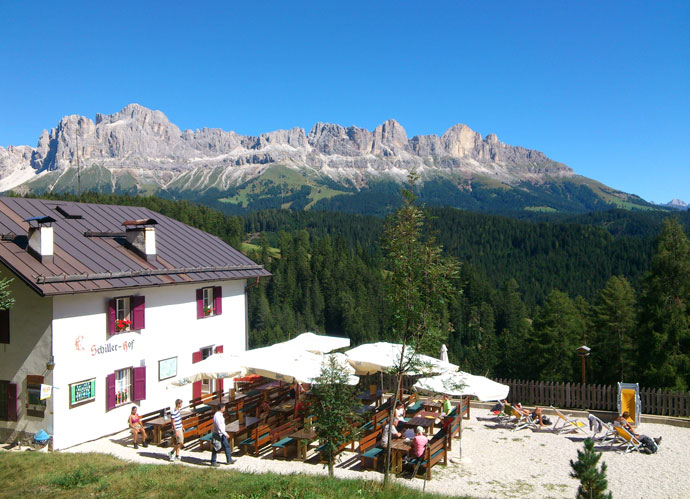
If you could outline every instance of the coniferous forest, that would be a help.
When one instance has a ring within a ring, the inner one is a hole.
[[[649,387],[690,389],[690,213],[608,211],[567,217],[527,220],[441,208],[427,209],[430,230],[447,253],[461,262],[460,279],[446,312],[452,326],[446,333],[450,360],[472,373],[499,377],[579,382],[581,364],[575,348],[586,343],[592,350],[587,366],[587,382],[612,384],[617,381],[638,382]],[[86,202],[142,205],[217,235],[237,248],[242,240],[252,242],[245,251],[274,275],[252,286],[249,293],[250,347],[255,347],[279,341],[308,330],[350,337],[353,344],[387,339],[388,317],[382,290],[387,271],[380,247],[384,218],[335,212],[268,210],[235,217],[192,203],[145,197],[87,194],[81,197]],[[59,199],[77,200],[66,194]]]

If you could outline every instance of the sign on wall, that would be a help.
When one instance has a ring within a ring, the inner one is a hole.
[[[171,357],[171,358],[160,360],[158,361],[159,373],[159,381],[160,381],[174,377],[177,375],[177,357]]]
[[[70,393],[70,408],[91,402],[95,400],[95,389],[96,387],[95,378],[91,378],[91,379],[75,383],[69,385]]]

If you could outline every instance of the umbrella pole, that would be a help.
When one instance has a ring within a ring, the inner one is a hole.
[[[463,425],[462,402],[462,397],[461,395],[460,403],[459,408],[460,406],[460,422],[459,429],[460,427],[459,435],[460,437],[458,443],[458,458],[451,458],[450,461],[455,464],[461,464],[470,460],[466,459],[463,462],[462,451],[462,431]],[[452,439],[452,434],[451,437]]]

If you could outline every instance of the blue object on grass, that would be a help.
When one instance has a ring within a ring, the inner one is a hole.
[[[40,429],[34,436],[34,441],[38,443],[44,443],[50,439],[50,435],[46,433],[43,429]]]

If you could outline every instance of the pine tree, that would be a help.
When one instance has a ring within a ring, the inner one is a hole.
[[[690,243],[677,219],[665,220],[663,229],[658,240],[657,250],[652,259],[651,271],[646,279],[641,299],[639,338],[640,367],[644,370],[643,381],[652,386],[686,391],[690,385],[690,357],[687,352],[690,347]]]
[[[593,321],[595,328],[595,337],[592,345],[592,370],[596,375],[598,383],[612,384],[632,379],[635,363],[633,336],[636,324],[635,309],[635,294],[629,282],[623,276],[612,276],[601,291],[593,311]]]
[[[575,499],[612,499],[612,492],[605,493],[608,486],[606,476],[606,471],[607,467],[606,463],[602,463],[600,471],[597,466],[602,454],[594,451],[594,442],[590,437],[584,440],[584,451],[578,450],[578,461],[570,460],[570,464],[573,470],[570,475],[573,478],[580,480],[580,485]]]

